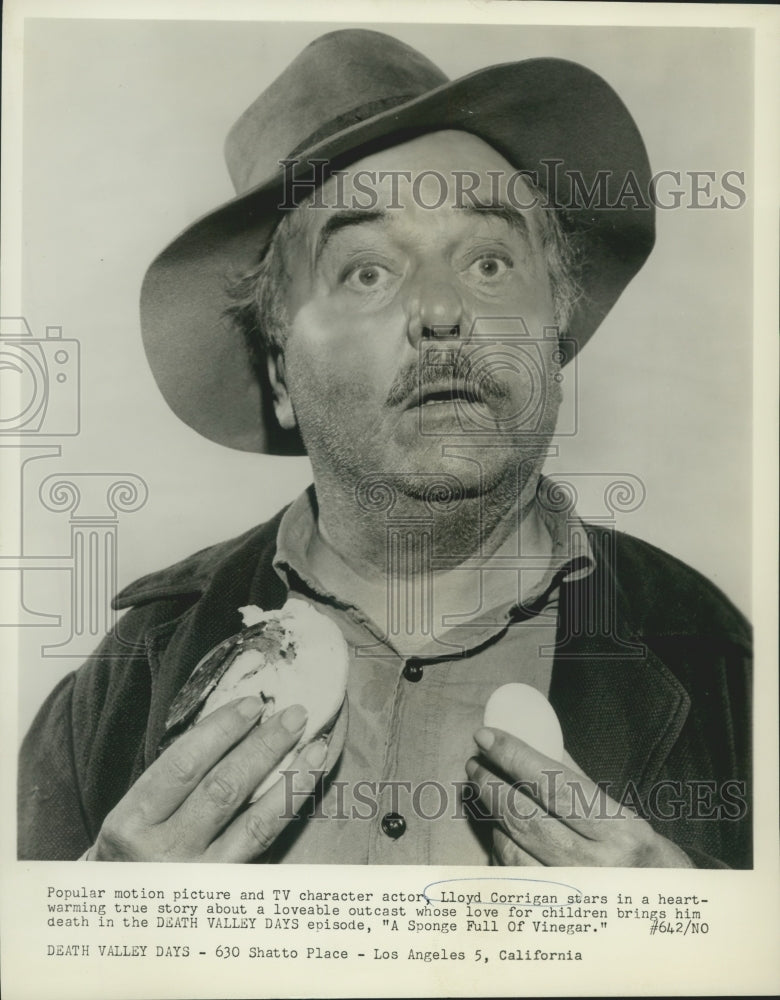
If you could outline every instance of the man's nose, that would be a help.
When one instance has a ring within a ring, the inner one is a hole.
[[[409,297],[407,306],[408,322],[408,336],[412,346],[417,347],[422,339],[459,339],[463,333],[464,313],[463,301],[457,288],[450,282],[435,279],[421,282]]]

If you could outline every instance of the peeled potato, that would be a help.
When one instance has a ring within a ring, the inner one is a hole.
[[[562,760],[564,747],[562,730],[557,715],[547,699],[537,689],[522,683],[510,683],[497,688],[490,697],[485,707],[483,721],[484,726],[503,730],[527,743],[543,754],[558,761]]]

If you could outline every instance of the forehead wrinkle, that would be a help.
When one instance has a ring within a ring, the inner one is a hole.
[[[385,221],[387,217],[386,212],[379,210],[354,209],[338,211],[329,216],[319,231],[315,248],[314,257],[315,264],[317,263],[329,240],[338,232],[350,227]]]
[[[338,233],[346,229],[368,224],[391,222],[391,214],[381,209],[354,208],[338,210],[329,215],[318,233],[314,249],[313,262],[316,267],[328,242]],[[503,222],[529,243],[533,242],[532,230],[525,213],[507,204],[488,204],[473,203],[462,205],[451,205],[458,215],[496,218]],[[393,218],[397,220],[399,213],[393,212]]]

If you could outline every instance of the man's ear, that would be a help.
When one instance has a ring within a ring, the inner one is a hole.
[[[286,384],[284,357],[282,352],[277,349],[269,352],[267,358],[267,367],[269,380],[273,395],[273,404],[276,417],[281,427],[286,430],[292,430],[297,426],[297,422],[288,390]]]

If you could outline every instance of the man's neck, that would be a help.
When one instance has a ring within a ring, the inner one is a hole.
[[[365,510],[353,518],[348,531],[342,519],[325,517],[320,503],[317,532],[312,538],[307,556],[323,587],[361,609],[382,629],[404,637],[406,654],[418,651],[433,623],[422,621],[416,599],[389,602],[389,594],[427,594],[430,614],[467,614],[476,609],[489,610],[521,599],[541,581],[548,569],[552,546],[551,539],[534,499],[520,504],[515,490],[513,506],[497,518],[495,507],[479,502],[480,498],[463,501],[456,511],[434,513],[423,501],[399,504],[370,520]],[[388,615],[407,616],[391,630]],[[472,529],[474,524],[490,527],[476,534]]]
[[[365,497],[345,496],[318,481],[315,485],[318,505],[318,528],[321,538],[357,576],[384,583],[389,573],[389,547],[401,533],[405,538],[424,540],[437,564],[454,568],[461,563],[491,557],[509,540],[516,539],[517,554],[535,551],[545,530],[538,517],[535,499],[539,476],[528,477],[520,490],[515,480],[504,483],[492,491],[472,496],[449,498],[442,494],[414,497],[381,485],[374,491],[367,489]]]

